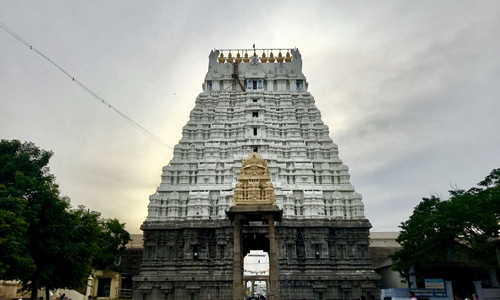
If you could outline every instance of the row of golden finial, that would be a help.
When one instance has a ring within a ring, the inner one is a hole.
[[[286,62],[288,63],[292,61],[292,57],[288,51],[287,52],[285,57],[284,58],[280,50],[279,54],[275,59],[273,52],[271,51],[269,55],[269,57],[267,57],[265,52],[263,52],[259,60],[263,63],[268,63],[266,62],[272,63],[277,62],[279,63]],[[221,63],[232,63],[234,62],[239,63],[244,62],[242,63],[247,63],[251,60],[250,59],[247,52],[245,52],[243,59],[238,51],[236,58],[233,58],[231,53],[230,50],[227,58],[225,58],[223,53],[221,52],[220,57],[219,55],[218,62]],[[253,56],[257,56],[255,50]]]

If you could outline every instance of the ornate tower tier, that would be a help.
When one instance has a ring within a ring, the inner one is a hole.
[[[248,63],[228,63],[225,58],[231,54],[246,55],[248,50],[212,51],[209,57],[209,68],[203,84],[203,92],[197,97],[195,106],[183,131],[182,138],[175,147],[173,159],[163,169],[161,184],[150,200],[147,222],[175,220],[192,220],[225,219],[224,213],[232,203],[233,193],[241,167],[241,161],[251,153],[257,152],[267,160],[271,179],[276,195],[276,203],[284,211],[284,219],[364,219],[364,208],[361,195],[356,192],[351,184],[347,166],[340,161],[337,145],[331,141],[328,128],[321,119],[321,115],[314,103],[314,99],[307,90],[308,85],[302,71],[302,58],[297,48],[286,51],[291,62],[262,62],[260,56],[252,55]],[[262,52],[268,57],[282,51],[270,49]]]
[[[308,91],[308,84],[302,70],[302,59],[298,49],[229,49],[212,51],[209,56],[208,70],[199,95],[169,164],[163,168],[160,185],[150,199],[147,218],[141,228],[144,232],[144,258],[140,275],[135,278],[134,300],[160,299],[175,300],[232,299],[234,244],[233,226],[225,214],[232,205],[245,202],[274,202],[283,213],[281,224],[276,224],[276,244],[281,299],[357,299],[362,295],[377,294],[378,275],[372,272],[368,244],[370,223],[365,219],[361,194],[356,193],[351,183],[348,169],[339,157],[338,147],[333,142],[311,95]],[[243,227],[242,256],[251,250],[270,248],[264,238],[270,234],[264,225],[253,222]],[[241,162],[250,155],[257,164],[246,165]]]

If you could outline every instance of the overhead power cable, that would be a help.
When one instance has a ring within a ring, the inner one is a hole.
[[[162,140],[158,137],[143,127],[120,111],[108,102],[98,95],[85,85],[74,77],[53,61],[41,52],[31,45],[25,40],[4,24],[0,21],[0,27],[19,41],[44,58],[56,67],[66,75],[74,82],[83,89],[95,98],[100,101],[118,114],[128,122],[134,127],[142,133],[154,141],[164,146],[173,150],[173,147],[169,145]]]

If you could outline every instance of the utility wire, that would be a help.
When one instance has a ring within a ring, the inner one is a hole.
[[[19,41],[44,58],[56,67],[66,75],[74,82],[83,89],[95,98],[100,101],[118,114],[128,122],[134,127],[142,133],[154,141],[164,146],[173,150],[174,148],[169,145],[162,140],[158,137],[149,131],[127,116],[94,92],[89,88],[79,81],[57,64],[41,52],[31,45],[25,40],[4,24],[0,21],[0,27]]]

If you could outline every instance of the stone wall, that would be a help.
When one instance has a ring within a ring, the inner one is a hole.
[[[276,226],[276,237],[278,246],[280,293],[281,299],[358,299],[360,295],[374,294],[378,297],[378,284],[379,276],[373,272],[370,260],[368,233],[370,225],[367,220],[316,220],[300,221],[285,220]],[[170,224],[160,223],[143,225],[145,247],[144,259],[140,275],[135,278],[134,299],[200,300],[205,299],[232,299],[233,228],[229,220],[191,222],[185,221]],[[244,232],[250,240],[254,234],[261,234],[265,229],[265,225],[244,226]]]

